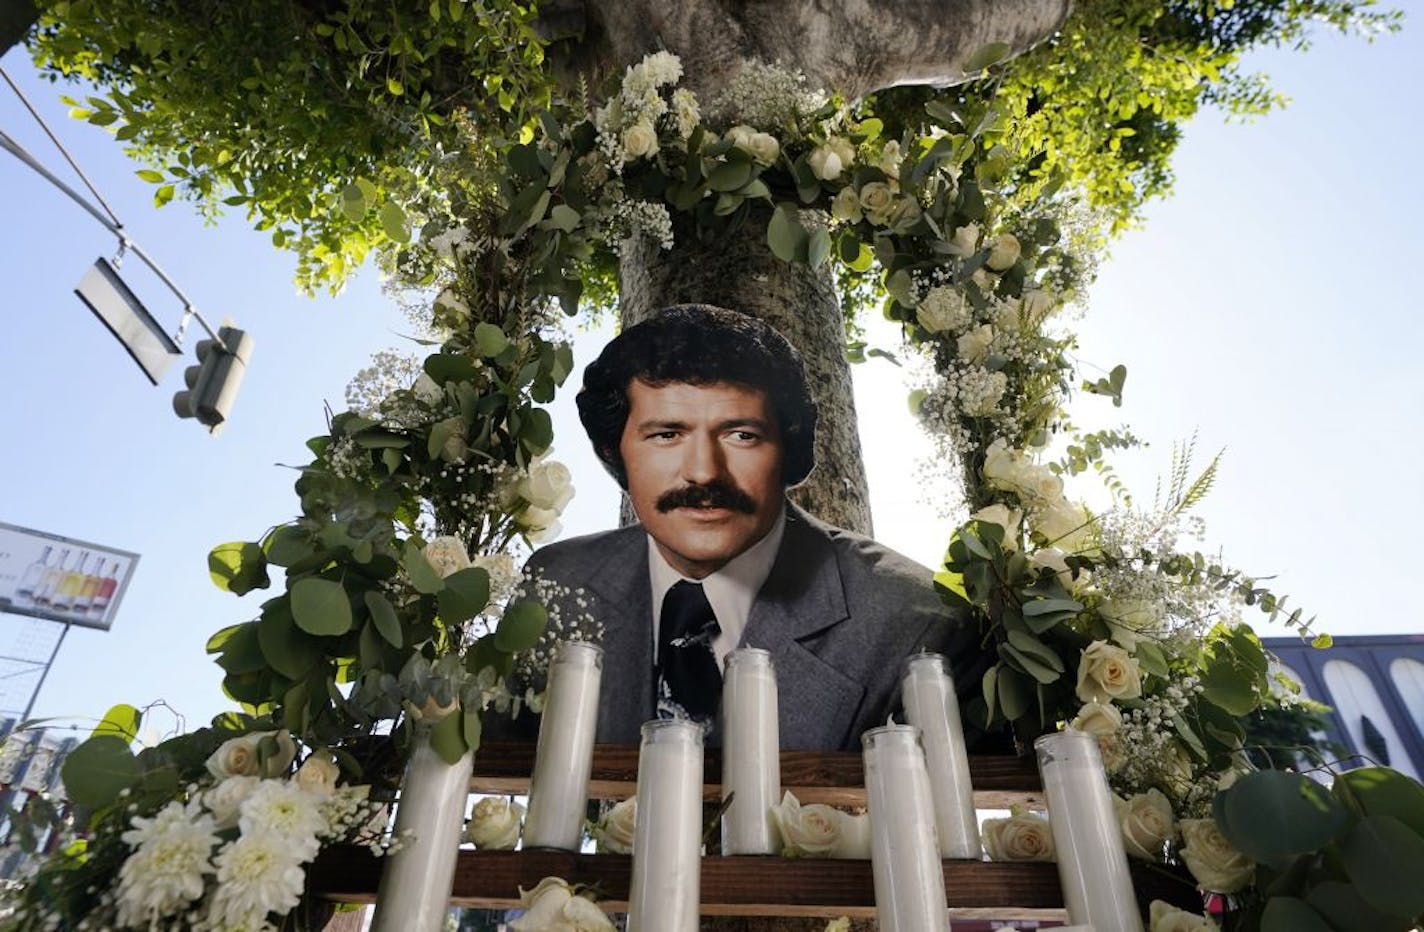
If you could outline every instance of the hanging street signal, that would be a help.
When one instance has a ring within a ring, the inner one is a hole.
[[[218,339],[204,339],[195,346],[200,365],[187,367],[184,377],[188,389],[176,393],[173,400],[175,412],[182,418],[194,417],[214,434],[218,434],[229,415],[253,348],[253,339],[244,331],[225,325],[218,329]]]

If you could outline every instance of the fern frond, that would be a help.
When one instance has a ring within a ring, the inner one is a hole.
[[[1224,452],[1224,448],[1216,454],[1208,465],[1186,490],[1174,512],[1181,514],[1190,509],[1204,498],[1208,494],[1215,482],[1219,465]]]

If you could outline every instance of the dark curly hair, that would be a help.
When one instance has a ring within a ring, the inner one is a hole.
[[[656,386],[675,382],[702,385],[725,381],[765,391],[775,417],[783,445],[782,481],[787,488],[804,481],[814,465],[813,447],[818,413],[807,386],[800,354],[772,327],[760,319],[712,305],[686,304],[669,307],[618,335],[585,370],[583,386],[576,398],[581,420],[601,462],[626,491],[628,478],[619,447],[629,411],[628,387],[635,378]]]

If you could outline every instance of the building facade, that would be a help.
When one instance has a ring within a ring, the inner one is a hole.
[[[1301,684],[1306,695],[1331,707],[1329,737],[1361,757],[1352,764],[1372,762],[1390,766],[1418,780],[1424,779],[1424,634],[1412,635],[1337,636],[1331,648],[1319,651],[1297,638],[1264,638],[1262,644],[1280,660],[1277,668]]]

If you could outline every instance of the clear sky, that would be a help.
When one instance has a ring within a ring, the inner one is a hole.
[[[1424,262],[1424,186],[1417,169],[1424,80],[1424,38],[1415,23],[1372,44],[1322,35],[1309,54],[1271,53],[1255,61],[1293,101],[1289,109],[1243,127],[1208,112],[1189,126],[1175,163],[1179,182],[1173,198],[1151,205],[1145,227],[1116,243],[1078,328],[1084,365],[1129,367],[1124,408],[1087,395],[1074,412],[1084,424],[1127,423],[1154,446],[1118,461],[1119,471],[1143,500],[1167,466],[1172,443],[1199,431],[1199,463],[1226,447],[1221,479],[1199,511],[1228,562],[1265,577],[1336,635],[1424,631],[1411,584],[1421,552],[1411,538],[1424,521],[1419,407],[1424,403],[1424,369],[1414,359],[1424,341],[1413,263]],[[0,159],[0,520],[141,553],[136,575],[111,632],[71,631],[34,711],[86,725],[114,702],[168,701],[194,727],[229,705],[203,643],[219,627],[254,617],[264,592],[237,600],[209,584],[205,554],[217,542],[257,538],[298,511],[290,466],[307,461],[304,441],[324,427],[323,401],[340,411],[346,382],[377,350],[400,345],[409,328],[368,269],[337,298],[305,299],[291,285],[293,263],[237,215],[209,228],[182,202],[155,211],[148,186],[104,131],[67,119],[56,89],[36,79],[23,51],[12,50],[0,62],[30,94],[140,242],[215,323],[229,316],[256,337],[255,355],[226,433],[216,439],[170,410],[182,363],[155,389],[71,291],[96,256],[114,254],[114,239],[83,212],[4,152]],[[931,519],[913,465],[928,448],[907,417],[900,373],[878,361],[857,369],[857,388],[878,537],[930,565],[938,560],[951,525]],[[595,465],[565,396],[556,413],[556,455],[573,467],[579,494],[565,516],[566,534],[595,530],[616,522],[612,485]],[[0,88],[0,126],[56,169],[63,163],[7,88]],[[55,630],[14,616],[0,616],[0,654],[45,649]],[[175,327],[182,308],[129,258],[122,268],[165,327]],[[607,332],[577,335],[580,366],[596,352]]]

